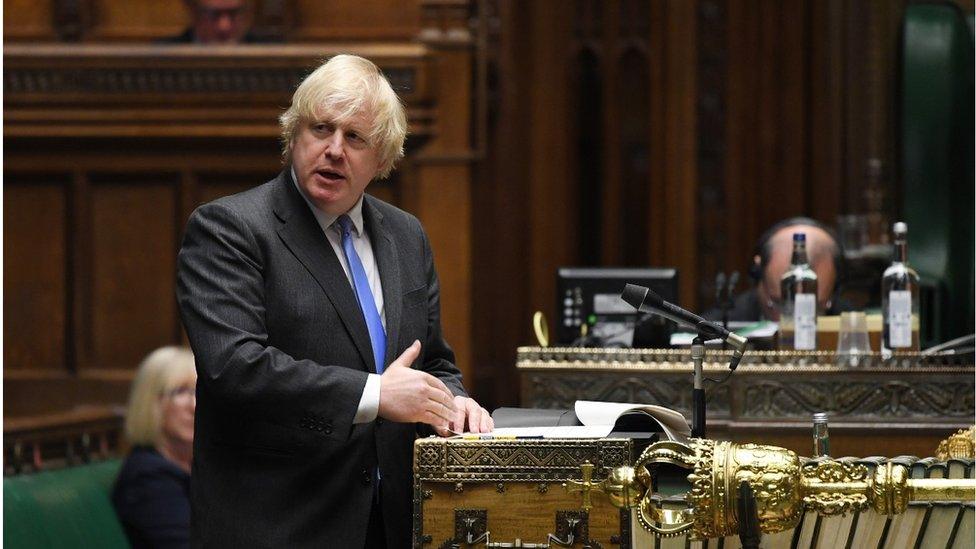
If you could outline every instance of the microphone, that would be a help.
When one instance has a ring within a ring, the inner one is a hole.
[[[733,348],[733,356],[730,362],[730,370],[735,370],[741,360],[747,344],[747,339],[676,305],[663,300],[660,296],[648,288],[631,284],[627,284],[620,297],[624,301],[640,311],[658,314],[676,322],[694,328],[701,337],[707,340],[712,339],[721,339]]]
[[[726,286],[726,277],[725,273],[720,271],[716,274],[715,285],[715,297],[716,303],[718,307],[723,307],[723,300],[722,296]]]
[[[728,280],[727,293],[727,297],[729,301],[733,301],[733,293],[737,285],[739,278],[739,271],[733,271]]]

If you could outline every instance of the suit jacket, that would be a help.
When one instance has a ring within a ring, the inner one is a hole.
[[[178,259],[178,302],[199,370],[191,493],[193,508],[192,537],[195,546],[280,547],[363,547],[378,465],[382,478],[380,492],[388,548],[407,547],[411,541],[412,447],[419,426],[378,420],[364,424],[352,424],[368,373],[376,372],[367,327],[351,286],[329,242],[285,169],[276,179],[248,191],[203,205],[191,215]],[[368,195],[363,204],[364,224],[369,233],[382,284],[387,331],[386,363],[396,358],[417,338],[424,346],[414,366],[439,378],[456,394],[464,394],[453,352],[441,336],[439,287],[428,240],[417,218]]]

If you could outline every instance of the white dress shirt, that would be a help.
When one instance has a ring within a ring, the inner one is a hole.
[[[368,233],[365,231],[362,211],[363,195],[346,214],[352,220],[353,228],[351,235],[354,248],[361,261],[385,331],[386,322],[381,282]],[[340,216],[327,214],[319,209],[310,201],[297,181],[296,175],[292,167],[291,175],[296,187],[310,208],[336,255],[344,271],[351,288],[355,291],[350,269],[341,244],[341,232],[336,222]],[[367,423],[377,418],[380,396],[381,375],[369,373],[353,423]]]

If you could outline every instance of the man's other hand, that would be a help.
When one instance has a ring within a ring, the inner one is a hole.
[[[417,422],[429,424],[439,432],[448,432],[450,425],[458,416],[453,395],[442,381],[428,373],[412,369],[411,366],[418,357],[421,349],[420,341],[415,342],[386,368],[382,375],[378,415],[390,421],[409,423]]]
[[[439,428],[435,428],[438,433],[442,436],[448,436],[453,433],[461,433],[465,432],[476,433],[483,433],[492,431],[494,427],[493,420],[487,410],[481,407],[475,400],[468,397],[460,396],[454,396],[454,403],[456,411],[454,417],[451,422],[450,430]]]

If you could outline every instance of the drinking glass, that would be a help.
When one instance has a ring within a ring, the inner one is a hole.
[[[865,312],[857,312],[843,312],[840,316],[840,322],[837,352],[838,360],[853,367],[858,365],[860,356],[873,352],[870,345]]]

